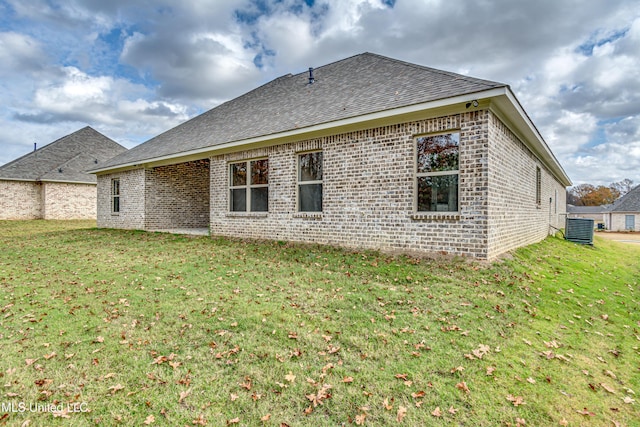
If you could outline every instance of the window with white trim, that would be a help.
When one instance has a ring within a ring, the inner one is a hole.
[[[460,132],[448,133],[416,137],[416,212],[458,212],[459,147]]]
[[[120,178],[115,178],[111,180],[111,213],[120,213]]]
[[[235,212],[268,212],[268,159],[260,159],[233,163],[230,164],[230,211]]]
[[[298,212],[322,212],[323,196],[323,152],[310,152],[308,153],[299,154],[298,159]]]

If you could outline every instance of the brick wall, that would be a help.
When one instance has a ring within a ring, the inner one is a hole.
[[[537,159],[534,155],[494,114],[490,114],[489,127],[489,193],[489,258],[518,247],[537,242],[545,238],[551,230],[549,226],[564,228],[564,220],[566,212],[566,190]],[[536,166],[541,169],[541,204],[536,204]]]
[[[488,112],[481,111],[348,133],[261,149],[211,157],[211,233],[229,236],[324,243],[350,247],[380,249],[385,250],[443,252],[481,258],[487,258],[487,154]],[[414,135],[457,129],[461,130],[460,147],[460,214],[452,218],[435,215],[414,216]],[[238,214],[229,212],[228,164],[234,160],[269,157],[269,214]],[[323,211],[320,215],[299,214],[296,209],[297,153],[322,148],[324,166]]]
[[[89,184],[57,183],[51,182],[4,181],[0,179],[0,219],[54,219],[58,220],[75,219],[96,219],[96,186]]]
[[[640,214],[632,213],[610,213],[610,231],[628,231],[626,227],[626,215],[634,215],[635,219],[634,220],[634,227],[635,225],[634,231],[640,231]]]
[[[42,184],[43,201],[42,218],[47,219],[63,220],[72,219],[96,219],[96,185],[88,184],[56,183],[46,182]]]
[[[18,181],[0,180],[0,220],[19,220],[38,219],[42,218],[42,188],[41,184],[36,182]]]
[[[113,174],[98,175],[98,227],[154,230],[178,228],[205,228],[209,226],[209,159],[147,169],[142,168]],[[120,213],[113,213],[111,206],[111,181],[116,178],[120,180]]]
[[[98,181],[97,185],[98,195],[97,226],[107,228],[140,229],[145,229],[145,170],[141,168],[124,172],[110,174],[98,175]],[[112,179],[120,179],[120,212],[116,213],[112,212],[111,198],[111,185]]]
[[[209,201],[210,197],[209,184],[209,159],[153,168],[146,171],[145,200],[145,208],[146,214],[145,229],[152,230],[179,228],[207,228],[209,224]]]
[[[565,190],[517,137],[487,109],[290,143],[214,156],[207,160],[98,176],[98,225],[102,227],[160,229],[210,226],[212,235],[321,243],[349,247],[408,252],[440,252],[489,260],[510,249],[543,239],[549,231],[549,225],[563,227],[565,208]],[[459,214],[415,214],[415,136],[444,131],[460,131],[459,184]],[[253,213],[231,213],[229,207],[229,162],[260,158],[269,158],[269,212]],[[297,212],[297,154],[313,150],[323,150],[323,213],[309,214]],[[117,215],[110,213],[110,182],[115,176],[121,179],[121,212]],[[541,171],[541,204],[536,203],[536,165]]]

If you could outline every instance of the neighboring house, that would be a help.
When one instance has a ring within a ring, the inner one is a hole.
[[[96,219],[96,176],[85,172],[90,169],[98,167],[105,161],[127,150],[123,147],[90,127],[86,127],[75,132],[0,167],[0,219]]]
[[[567,216],[570,218],[577,218],[594,219],[594,228],[601,229],[606,228],[605,221],[605,214],[612,205],[592,206],[577,206],[569,204],[567,206]]]
[[[288,74],[218,106],[142,144],[94,169],[98,177],[98,227],[156,230],[195,228],[209,229],[212,235],[308,242],[387,251],[445,253],[490,260],[503,252],[544,239],[552,227],[562,227],[566,213],[566,187],[572,183],[507,85],[416,65],[368,53],[364,53],[296,75]]]
[[[606,230],[613,231],[640,231],[640,184],[613,203],[604,215]]]

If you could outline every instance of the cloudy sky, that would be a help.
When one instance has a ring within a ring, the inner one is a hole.
[[[0,0],[0,165],[32,150],[34,142],[41,146],[88,125],[130,148],[222,102],[284,74],[297,73],[366,51],[424,65],[509,84],[574,183],[606,184],[628,178],[640,185],[640,0],[473,0],[467,1],[425,0]]]

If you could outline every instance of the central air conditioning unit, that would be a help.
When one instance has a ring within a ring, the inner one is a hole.
[[[594,225],[594,219],[576,218],[566,218],[565,229],[565,239],[576,243],[593,245]]]

